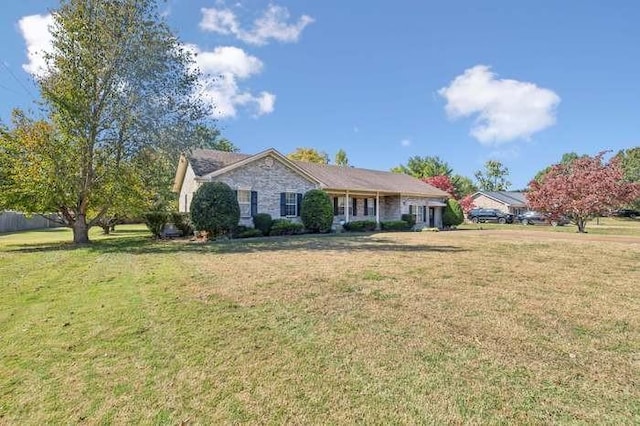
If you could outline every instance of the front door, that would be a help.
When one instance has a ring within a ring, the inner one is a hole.
[[[433,228],[434,226],[435,228],[435,208],[431,207],[429,207],[429,227]]]

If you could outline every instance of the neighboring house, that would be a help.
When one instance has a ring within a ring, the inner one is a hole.
[[[216,181],[226,183],[236,191],[241,212],[240,224],[252,226],[252,216],[258,213],[268,213],[274,218],[285,218],[299,220],[302,195],[312,189],[321,189],[328,193],[332,200],[334,208],[334,225],[357,220],[372,220],[378,223],[383,221],[400,220],[402,214],[414,214],[417,227],[442,227],[442,211],[449,194],[408,175],[349,167],[318,164],[291,160],[272,148],[254,155],[198,149],[181,157],[177,170],[173,190],[179,194],[179,211],[188,213],[194,193],[201,183]]]
[[[478,208],[486,208],[497,209],[505,213],[510,213],[514,215],[520,214],[527,210],[527,201],[524,192],[516,191],[478,191],[472,195],[474,206]]]

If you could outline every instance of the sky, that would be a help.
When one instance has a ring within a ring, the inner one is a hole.
[[[198,65],[205,74],[220,78],[203,80],[203,96],[215,106],[216,127],[244,153],[255,153],[273,147],[285,155],[299,147],[311,147],[327,153],[332,160],[338,149],[344,149],[352,166],[383,170],[405,163],[412,156],[438,156],[458,173],[470,177],[490,159],[500,160],[509,170],[512,189],[523,189],[538,171],[560,160],[564,152],[592,155],[607,149],[615,152],[640,145],[640,2],[635,0],[562,2],[551,0],[520,2],[505,0],[400,1],[276,0],[170,0],[160,3],[160,11],[184,44],[196,54]],[[47,0],[2,1],[0,15],[0,121],[8,124],[13,107],[38,112],[39,93],[33,77],[42,71],[42,51],[48,49],[50,13],[59,2]]]

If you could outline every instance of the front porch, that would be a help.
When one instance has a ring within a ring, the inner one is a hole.
[[[333,203],[334,211],[334,227],[348,222],[368,220],[376,222],[379,226],[380,222],[401,220],[403,214],[413,215],[417,229],[428,227],[442,228],[442,212],[445,204],[443,199],[435,199],[407,194],[395,193],[365,192],[335,191],[327,191]]]

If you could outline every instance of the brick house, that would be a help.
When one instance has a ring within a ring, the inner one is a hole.
[[[474,206],[478,208],[493,209],[497,209],[505,213],[509,213],[515,216],[528,210],[526,197],[524,192],[518,191],[478,191],[472,195]]]
[[[359,220],[372,220],[378,222],[400,219],[402,214],[412,214],[415,218],[417,227],[442,227],[442,211],[449,194],[408,175],[366,169],[293,161],[272,148],[254,155],[201,149],[197,149],[189,154],[182,156],[177,168],[173,190],[179,194],[179,211],[188,213],[193,194],[201,183],[216,181],[226,183],[236,191],[241,212],[240,224],[252,226],[252,216],[258,213],[268,213],[274,218],[286,218],[299,221],[301,200],[304,193],[312,189],[321,189],[328,193],[334,203],[334,224]]]

